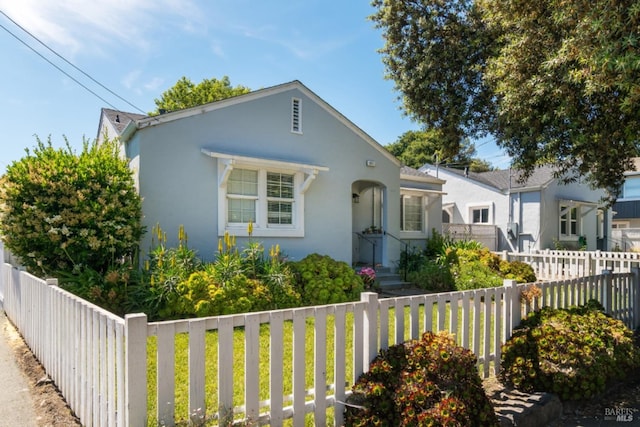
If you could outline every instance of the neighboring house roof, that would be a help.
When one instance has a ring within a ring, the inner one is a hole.
[[[146,116],[123,113],[134,119],[128,121],[120,133],[121,141],[126,142],[137,130],[197,115],[206,113],[242,103],[251,101],[275,94],[295,89],[299,90],[315,102],[327,112],[370,144],[377,150],[394,163],[400,165],[400,161],[381,145],[365,132],[317,95],[298,80],[258,90],[206,104],[181,110],[170,112],[155,116]],[[106,112],[112,110],[102,109]],[[121,112],[113,111],[117,114]]]
[[[403,165],[400,172],[402,179],[442,185],[446,182],[441,179],[435,177],[419,170]]]
[[[520,178],[522,175],[520,171],[512,169],[490,171],[477,173],[463,170],[440,166],[436,170],[435,166],[427,164],[421,168],[421,170],[434,172],[441,171],[466,178],[493,188],[502,192],[508,191],[510,189],[542,188],[546,186],[555,179],[554,174],[554,169],[548,166],[542,166],[535,169],[529,178],[521,182]]]
[[[121,111],[106,108],[102,108],[102,112],[98,128],[98,132],[101,132],[103,128],[103,120],[106,119],[116,131],[118,135],[108,135],[112,137],[120,136],[129,123],[148,117],[147,115],[140,114]]]

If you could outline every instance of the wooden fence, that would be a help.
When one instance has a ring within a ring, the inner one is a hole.
[[[634,328],[640,325],[638,294],[639,269],[626,273],[608,273],[558,281],[537,283],[543,295],[531,304],[521,303],[521,292],[528,286],[505,280],[504,287],[382,299],[374,293],[364,293],[359,302],[195,319],[148,323],[144,314],[133,314],[121,319],[25,272],[3,263],[1,267],[0,303],[85,426],[121,426],[172,425],[205,420],[217,424],[278,425],[291,418],[296,427],[311,419],[315,425],[341,425],[344,405],[351,385],[380,349],[417,337],[424,331],[448,331],[455,334],[457,342],[477,354],[480,373],[485,377],[499,368],[500,348],[524,315],[540,306],[564,307],[581,304],[593,297],[601,301],[609,313]],[[188,367],[177,364],[178,343],[186,341]],[[180,396],[186,396],[186,405],[180,404]],[[310,345],[305,336],[310,333],[313,337]],[[156,384],[149,394],[147,384]]]
[[[574,278],[599,274],[605,271],[620,273],[630,272],[633,266],[640,266],[640,253],[630,252],[579,251],[539,250],[528,253],[512,252],[504,251],[499,253],[504,260],[525,262],[533,267],[538,280],[552,280]]]

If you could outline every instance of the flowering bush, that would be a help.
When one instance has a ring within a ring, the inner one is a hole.
[[[584,306],[567,309],[554,309],[546,307],[530,314],[502,347],[500,377],[503,382],[525,392],[542,391],[556,393],[564,400],[588,399],[603,391],[608,382],[618,380],[640,368],[640,350],[634,343],[632,331],[621,322],[605,315],[600,304],[593,300]]]
[[[266,258],[262,243],[250,241],[247,247],[241,251],[236,245],[235,238],[228,233],[219,241],[218,250],[215,261],[211,263],[203,263],[188,246],[188,237],[182,226],[178,230],[178,248],[166,248],[166,235],[158,225],[153,228],[152,246],[149,257],[149,261],[145,263],[145,274],[150,279],[151,295],[148,315],[154,319],[165,319],[187,317],[198,317],[295,307],[300,305],[300,297],[293,284],[293,276],[277,245],[271,248]]]
[[[131,172],[125,160],[119,157],[117,144],[109,140],[101,144],[84,142],[81,154],[75,154],[67,142],[66,149],[55,149],[49,139],[46,144],[38,140],[33,152],[27,151],[27,156],[9,166],[0,186],[0,233],[7,248],[20,259],[30,272],[43,276],[50,275],[58,271],[79,271],[88,268],[104,274],[110,266],[134,254],[143,231],[141,224],[141,200],[135,189]]]
[[[376,277],[376,273],[374,269],[369,267],[365,267],[358,271],[358,275],[362,278],[365,286],[365,288],[369,289],[372,288],[375,282]]]
[[[369,371],[361,375],[352,389],[353,393],[345,414],[345,427],[361,426],[497,426],[497,421],[492,404],[485,393],[477,369],[475,356],[468,350],[456,345],[455,341],[446,333],[425,332],[421,339],[402,343],[380,351],[379,355],[371,362]]]

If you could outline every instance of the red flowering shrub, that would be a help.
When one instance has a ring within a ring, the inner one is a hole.
[[[381,351],[371,364],[368,372],[362,374],[352,389],[353,393],[350,399],[353,404],[347,406],[344,426],[494,426],[498,423],[491,403],[485,393],[477,370],[476,359],[472,352],[457,345],[447,333],[435,334],[427,331],[420,339],[396,345]]]

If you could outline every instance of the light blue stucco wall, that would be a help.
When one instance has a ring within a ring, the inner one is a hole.
[[[299,89],[293,89],[229,106],[224,108],[139,129],[129,143],[132,154],[138,151],[140,191],[143,198],[144,223],[149,230],[142,244],[143,252],[149,247],[151,227],[158,222],[168,235],[170,245],[176,243],[178,226],[185,225],[190,247],[197,249],[201,258],[212,259],[217,250],[218,240],[225,230],[218,230],[218,209],[217,160],[202,153],[203,148],[218,152],[328,167],[330,171],[320,171],[304,196],[304,211],[305,225],[303,238],[253,238],[263,242],[267,250],[272,245],[279,244],[284,253],[297,260],[312,252],[328,254],[336,259],[352,262],[352,183],[359,180],[375,181],[384,186],[386,200],[399,201],[399,164],[386,155]],[[301,98],[303,134],[291,133],[291,97]],[[385,229],[397,233],[399,226],[399,206],[398,202],[389,204],[385,214]],[[375,162],[375,167],[367,167],[367,160]],[[246,239],[238,238],[238,244],[242,246]]]

